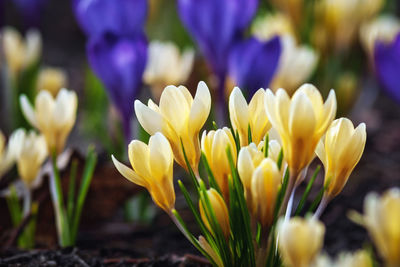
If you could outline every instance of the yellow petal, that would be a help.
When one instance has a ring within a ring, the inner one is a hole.
[[[125,178],[134,183],[140,186],[148,188],[148,184],[141,176],[136,173],[131,169],[125,165],[120,162],[112,155],[112,160],[114,164],[117,169]]]
[[[21,95],[20,98],[20,103],[22,111],[25,117],[30,124],[36,128],[38,128],[38,125],[35,112],[32,106],[29,102],[28,97],[27,99],[26,95]]]
[[[209,115],[211,107],[211,96],[209,90],[207,86],[204,82],[199,82],[193,104],[191,107],[189,118],[189,130],[193,133],[198,133],[203,126],[207,119]]]
[[[150,166],[151,172],[153,177],[160,179],[164,177],[167,172],[172,168],[173,162],[173,155],[171,147],[167,139],[161,133],[157,132],[156,134],[150,137],[149,143],[148,148],[149,146]]]
[[[135,112],[138,120],[141,125],[150,135],[154,135],[157,131],[158,132],[162,131],[163,127],[163,118],[161,114],[148,107],[138,100],[135,100],[134,105]]]

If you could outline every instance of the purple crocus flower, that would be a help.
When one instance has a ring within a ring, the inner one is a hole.
[[[227,71],[228,55],[231,47],[233,43],[242,37],[242,34],[251,21],[256,11],[258,4],[258,0],[178,0],[178,6],[180,17],[188,31],[196,41],[200,49],[209,63],[213,71],[220,79],[224,79]]]
[[[78,21],[81,27],[88,36],[95,36],[100,35],[105,32],[111,32],[118,35],[134,36],[142,32],[146,20],[148,7],[147,0],[73,0],[73,8]]]
[[[131,138],[130,123],[133,113],[133,103],[138,94],[141,86],[143,73],[145,68],[147,57],[147,41],[143,33],[134,37],[122,37],[109,33],[107,33],[91,39],[87,46],[87,52],[89,61],[94,71],[101,80],[107,89],[109,95],[115,106],[119,111],[122,118],[124,129],[124,134],[127,139]]]
[[[33,27],[31,26],[37,27],[39,24],[41,14],[44,7],[47,1],[48,0],[13,0],[14,3],[22,17],[27,27]],[[5,0],[0,0],[0,1],[4,1]]]
[[[276,36],[267,41],[261,41],[252,37],[235,45],[231,51],[229,61],[229,74],[240,88],[248,92],[250,97],[259,89],[268,87],[277,69],[281,52],[281,45],[280,38]]]
[[[400,103],[400,85],[399,81],[400,73],[400,33],[398,33],[394,40],[390,43],[386,43],[382,41],[376,41],[374,50],[374,54],[375,68],[377,76],[379,80],[382,85],[390,95],[396,99],[396,101]]]

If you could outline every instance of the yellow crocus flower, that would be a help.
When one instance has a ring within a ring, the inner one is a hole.
[[[200,152],[199,133],[207,119],[211,108],[211,96],[208,87],[204,82],[199,82],[194,100],[186,87],[182,86],[177,87],[173,86],[167,86],[161,95],[159,107],[150,99],[147,106],[138,100],[135,101],[135,111],[139,122],[142,126],[151,136],[160,131],[170,142],[176,162],[186,170],[187,168],[185,161],[181,144],[181,139],[185,150],[186,154],[191,167],[197,176],[198,174],[198,165],[200,158]]]
[[[230,228],[229,215],[227,207],[223,199],[219,193],[215,189],[211,188],[206,193],[209,200],[215,216],[216,220],[221,228],[225,238],[228,238],[230,233]],[[208,219],[212,216],[208,211],[204,209],[202,201],[200,199],[199,204],[200,215],[203,221],[206,226],[212,233],[214,232]]]
[[[26,35],[26,39],[24,40],[20,33],[15,29],[11,27],[6,27],[2,30],[3,40],[3,49],[8,68],[12,77],[15,78],[18,73],[22,70],[28,67],[37,62],[41,54],[42,46],[42,40],[39,31],[35,30],[29,30]]]
[[[393,188],[385,192],[380,198],[376,193],[368,194],[364,202],[364,224],[372,238],[377,249],[387,266],[390,267],[400,266],[400,226],[399,228],[400,220],[400,190],[397,188]]]
[[[287,221],[281,219],[278,223],[277,229],[278,233],[278,247],[284,262],[288,267],[309,267],[323,246],[323,242],[325,230],[324,225],[318,220],[310,218],[304,219],[299,217],[295,217]]]
[[[310,84],[303,84],[290,99],[285,90],[279,89],[274,96],[272,91],[268,89],[266,93],[265,102],[265,106],[267,113],[272,125],[278,132],[281,138],[284,156],[290,170],[291,174],[295,179],[302,169],[308,165],[314,157],[314,151],[319,141],[335,117],[337,104],[335,94],[333,90],[330,91],[328,98],[324,104],[322,97],[317,88]]]
[[[15,148],[15,142],[13,136],[11,136],[9,141],[7,145],[6,146],[6,141],[4,136],[2,132],[0,130],[0,178],[11,168],[15,161],[15,151],[14,146]]]
[[[234,163],[236,164],[236,160],[237,156],[235,141],[233,136],[229,128],[225,127],[223,129],[213,130],[208,132],[204,131],[201,140],[201,148],[205,155],[216,180],[220,188],[223,195],[224,199],[228,201],[229,197],[229,193],[228,180],[230,174],[231,176],[231,171],[227,155],[226,149],[230,147]]]
[[[46,90],[50,92],[53,97],[56,97],[59,91],[66,86],[67,81],[67,77],[66,73],[63,69],[59,68],[57,68],[48,67],[40,70],[38,77],[37,84],[37,89],[38,91],[42,90]]]
[[[259,144],[266,134],[271,127],[270,123],[267,116],[264,105],[265,89],[259,89],[253,96],[251,100],[248,105],[241,91],[238,87],[235,87],[231,93],[229,99],[229,110],[230,118],[232,125],[233,129],[239,133],[240,143],[241,146],[245,146],[248,145],[248,129],[250,126],[252,140],[256,145]]]
[[[255,169],[259,166],[261,162],[264,158],[264,153],[257,149],[256,145],[252,142],[249,146],[243,147],[240,150],[238,155],[237,164],[238,172],[244,188],[245,195],[247,200],[250,195],[252,176]]]
[[[254,171],[252,176],[251,185],[251,190],[252,204],[251,211],[254,217],[260,222],[263,227],[269,227],[273,221],[274,217],[274,210],[277,196],[282,180],[280,171],[278,170],[276,162],[268,158],[264,158],[261,162],[258,167]]]
[[[181,54],[178,47],[173,42],[167,42],[153,41],[149,44],[148,53],[148,60],[145,71],[143,75],[143,79],[146,84],[150,85],[153,95],[156,99],[160,99],[161,93],[166,86],[172,84],[182,84],[187,80],[192,70],[194,59],[194,51],[191,49],[187,49]]]
[[[36,134],[34,131],[27,132],[23,129],[17,129],[13,134],[14,140],[18,140],[18,143],[14,142],[13,149],[15,149],[15,153],[18,172],[21,179],[27,188],[31,188],[31,187],[38,175],[41,167],[48,155],[46,141],[43,135]]]
[[[28,98],[23,94],[20,98],[20,102],[23,113],[25,117],[31,125],[38,129],[45,137],[47,144],[49,153],[55,152],[59,154],[63,151],[65,144],[67,138],[75,123],[78,100],[75,92],[62,89],[55,98],[47,91],[42,91],[35,97],[35,107],[33,108],[29,102]]]
[[[132,182],[147,189],[152,197],[153,201],[161,208],[165,211],[170,214],[175,204],[175,193],[173,183],[173,153],[170,145],[165,136],[161,133],[157,132],[156,134],[150,137],[148,145],[138,140],[134,140],[129,144],[128,151],[129,160],[133,170],[120,162],[113,156],[112,157],[113,162],[118,171],[127,179]]]
[[[325,136],[319,143],[315,152],[322,162],[325,168],[325,186],[327,186],[324,196],[330,199],[336,196],[341,192],[354,168],[359,161],[363,153],[366,141],[366,127],[364,123],[361,123],[356,129],[348,118],[341,118],[336,120],[335,120],[327,131]]]
[[[370,256],[367,251],[363,250],[359,250],[353,253],[349,252],[341,252],[337,258],[335,259],[330,258],[328,255],[324,254],[319,255],[315,261],[310,267],[373,267],[373,262]]]

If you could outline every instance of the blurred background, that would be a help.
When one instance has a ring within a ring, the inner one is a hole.
[[[148,195],[118,174],[111,163],[110,154],[127,161],[126,146],[132,139],[148,140],[148,135],[140,127],[135,117],[133,103],[136,98],[145,103],[150,98],[158,104],[163,87],[169,85],[185,85],[194,94],[198,81],[205,80],[212,93],[215,104],[207,125],[215,120],[219,126],[229,125],[227,114],[227,99],[234,86],[240,86],[248,100],[258,88],[284,88],[290,93],[306,82],[314,83],[325,98],[331,87],[335,89],[338,100],[338,116],[349,116],[355,124],[366,121],[368,137],[365,153],[342,194],[335,199],[321,218],[327,226],[325,250],[332,255],[343,249],[353,250],[361,247],[368,239],[366,232],[345,217],[349,209],[361,210],[364,197],[371,190],[380,192],[390,187],[400,185],[400,21],[400,4],[395,0],[234,0],[147,0],[0,0],[0,66],[1,70],[0,129],[7,138],[18,127],[30,128],[19,109],[19,94],[26,94],[32,103],[38,91],[45,89],[55,95],[63,87],[74,90],[79,98],[77,122],[68,141],[75,157],[82,161],[87,145],[93,144],[100,156],[82,216],[82,226],[77,242],[78,247],[89,249],[104,249],[103,253],[125,253],[139,257],[159,256],[169,253],[196,253],[164,214],[152,205]],[[51,205],[46,181],[34,191],[34,197],[43,199],[39,211],[35,247],[48,248],[57,245]],[[0,198],[0,234],[12,229],[5,199]],[[5,190],[16,176],[16,169],[0,178],[0,190]],[[178,170],[175,176],[180,177],[186,174]],[[193,220],[188,212],[186,220]],[[317,179],[322,184],[322,176]]]

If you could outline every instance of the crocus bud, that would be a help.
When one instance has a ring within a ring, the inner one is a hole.
[[[151,86],[152,93],[156,99],[160,98],[163,89],[167,86],[173,84],[181,84],[185,83],[191,73],[194,60],[194,51],[191,49],[187,49],[181,54],[178,47],[173,42],[166,42],[154,41],[149,44],[147,64],[143,75],[143,79],[145,83]]]
[[[394,188],[387,191],[380,197],[375,193],[368,194],[364,202],[364,224],[372,238],[378,251],[384,260],[387,266],[400,266],[400,230],[399,226],[400,220],[400,191],[398,188]]]
[[[400,31],[400,21],[397,17],[389,15],[382,15],[370,21],[364,23],[360,29],[360,36],[361,42],[369,56],[373,59],[374,48],[376,41],[380,41],[386,43],[392,42],[395,37]]]
[[[300,171],[308,165],[314,157],[314,151],[319,141],[335,117],[336,111],[336,98],[333,90],[330,91],[328,98],[324,104],[320,93],[312,84],[305,84],[296,91],[291,100],[285,90],[279,89],[274,96],[271,90],[267,90],[265,100],[265,107],[272,126],[277,130],[281,138],[284,156],[291,171],[291,175],[296,176],[300,173]]]
[[[277,167],[277,163],[266,157],[254,171],[252,176],[251,187],[252,206],[251,211],[254,217],[260,222],[263,227],[269,227],[273,221],[274,217],[274,213],[277,195],[282,181],[281,174]]]
[[[15,131],[12,137],[18,139],[20,143],[14,143],[14,146],[16,158],[18,172],[22,180],[27,188],[31,188],[31,186],[35,180],[39,173],[41,167],[48,155],[47,146],[46,141],[43,135],[38,135],[33,131],[27,132],[23,129],[19,129]]]
[[[295,36],[285,35],[281,36],[282,52],[281,56],[279,60],[278,67],[270,86],[274,90],[281,88],[285,88],[288,92],[292,92],[308,79],[317,65],[318,61],[318,53],[309,46],[296,44]]]
[[[40,33],[36,30],[29,30],[26,35],[26,39],[24,40],[20,33],[13,28],[9,27],[3,28],[3,46],[5,58],[11,75],[14,79],[21,70],[22,70],[28,67],[37,62],[41,54],[42,46],[42,41]]]
[[[364,250],[359,250],[353,253],[348,252],[340,253],[336,259],[331,259],[328,255],[324,254],[319,255],[311,266],[312,267],[374,267],[373,262],[368,252]]]
[[[335,266],[340,267],[356,267],[354,266],[361,267],[373,267],[374,265],[372,260],[371,257],[367,251],[363,250],[359,250],[353,253],[344,253],[340,254]]]
[[[75,123],[77,107],[77,96],[75,92],[62,89],[55,98],[47,91],[42,91],[35,97],[35,107],[32,107],[27,97],[23,94],[20,98],[20,102],[23,113],[25,117],[31,125],[38,129],[45,137],[47,144],[49,153],[55,152],[59,154],[63,151],[65,144],[67,138]]]
[[[10,139],[7,146],[6,145],[6,141],[4,136],[2,132],[0,130],[0,180],[2,176],[2,175],[6,173],[12,166],[15,161],[15,152],[14,145],[12,145],[16,142],[12,142],[13,138],[10,137]]]
[[[148,1],[144,0],[121,0],[117,1],[97,0],[90,1],[88,2],[84,0],[73,0],[73,9],[78,22],[85,33],[89,36],[98,36],[103,34],[106,32],[111,32],[119,35],[130,36],[134,36],[142,32],[146,21],[148,10]]]
[[[366,127],[364,123],[361,123],[356,129],[348,118],[341,118],[334,121],[326,133],[325,137],[319,142],[315,152],[322,162],[325,169],[325,186],[327,186],[325,193],[327,197],[331,199],[341,192],[354,168],[359,161],[363,153],[366,141]]]
[[[258,145],[265,136],[267,132],[271,127],[271,125],[269,121],[266,113],[264,104],[265,90],[261,89],[258,90],[251,99],[250,103],[248,105],[241,91],[238,87],[235,87],[231,93],[229,100],[229,110],[231,123],[234,131],[239,133],[239,137],[241,146],[245,146],[248,145],[249,133],[249,126],[251,131],[251,136],[252,142]]]
[[[316,17],[317,21],[320,21],[319,26],[319,30],[324,29],[325,33],[324,37],[325,41],[320,42],[326,45],[333,45],[333,48],[338,50],[347,49],[351,46],[357,35],[357,32],[362,22],[372,17],[377,13],[378,13],[383,5],[383,0],[360,1],[356,0],[322,0],[316,6]]]
[[[388,43],[378,40],[375,42],[374,53],[374,62],[376,74],[380,83],[389,95],[393,98],[400,104],[400,87],[398,81],[398,77],[400,73],[400,33],[399,31],[392,41]]]
[[[215,189],[211,188],[206,193],[211,205],[212,211],[225,237],[228,238],[230,233],[230,228],[229,215],[227,207],[223,199],[219,193]],[[203,204],[200,199],[199,206],[200,214],[203,221],[207,228],[213,233],[212,225],[210,222],[212,214],[209,210],[205,209]]]
[[[243,147],[240,150],[238,155],[237,164],[238,172],[243,185],[244,186],[246,199],[248,200],[250,192],[253,173],[256,167],[258,167],[261,162],[264,158],[264,154],[258,150],[254,143],[251,143],[249,146]]]
[[[257,10],[258,0],[249,0],[245,1],[239,0],[222,0],[218,1],[212,0],[199,1],[195,0],[179,0],[177,3],[179,15],[184,25],[193,38],[197,43],[201,51],[211,66],[215,75],[226,75],[228,60],[228,55],[232,45],[236,42],[238,38],[248,26]]]
[[[269,13],[263,16],[257,17],[254,22],[251,28],[253,35],[262,40],[267,40],[276,35],[282,36],[286,35],[295,36],[295,32],[292,24],[289,17],[285,14],[280,12],[276,12],[272,13]]]
[[[278,233],[278,246],[284,262],[287,266],[294,267],[308,267],[322,248],[325,230],[324,225],[319,221],[311,218],[305,219],[299,217],[295,217],[287,221],[281,219],[278,223],[277,229]]]
[[[169,214],[174,207],[175,203],[175,193],[173,183],[173,153],[170,144],[164,135],[159,132],[152,136],[151,136],[148,145],[138,140],[134,140],[129,144],[128,151],[129,160],[133,169],[133,170],[120,162],[113,156],[112,157],[113,162],[118,171],[127,179],[132,182],[147,189],[152,197],[153,202]]]
[[[270,39],[264,41],[253,37],[235,44],[231,50],[229,56],[229,75],[239,87],[246,91],[248,96],[252,97],[258,89],[268,87],[277,69],[282,50],[279,36],[275,36]]]
[[[142,84],[142,78],[146,63],[147,57],[147,41],[144,34],[138,34],[132,37],[123,35],[122,37],[114,33],[108,32],[105,34],[90,38],[87,48],[88,60],[94,72],[104,85],[111,100],[114,106],[118,112],[121,119],[126,142],[132,140],[131,127],[131,123],[133,112],[132,104],[139,94]],[[107,2],[116,4],[122,1],[93,1],[90,3],[97,2]],[[132,3],[137,1],[128,1]]]
[[[59,68],[53,68],[47,67],[49,68],[44,68],[40,70],[38,77],[37,84],[37,89],[38,91],[43,90],[49,91],[53,97],[56,97],[59,91],[63,88],[65,88],[67,81],[67,77],[66,73],[63,69]]]
[[[234,163],[236,164],[236,159],[237,155],[235,141],[233,136],[230,130],[226,126],[222,129],[214,130],[208,132],[204,131],[201,140],[201,149],[204,153],[207,159],[211,169],[218,184],[225,200],[229,200],[229,194],[228,179],[231,171],[226,150],[229,146],[230,148]]]
[[[200,158],[200,152],[199,133],[207,119],[211,108],[211,96],[208,87],[204,82],[199,82],[194,100],[186,87],[182,86],[177,87],[173,86],[167,86],[162,93],[159,106],[158,106],[150,99],[147,106],[138,100],[135,101],[135,111],[139,122],[146,131],[152,135],[159,131],[168,139],[174,152],[174,156],[177,163],[187,170],[181,143],[183,143],[188,160],[193,171],[198,175],[198,166]]]

